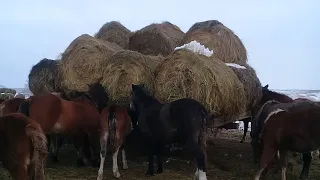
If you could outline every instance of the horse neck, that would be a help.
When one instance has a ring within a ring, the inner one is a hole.
[[[294,101],[293,99],[286,95],[279,93],[274,92],[272,91],[268,91],[268,94],[266,100],[265,98],[265,102],[262,103],[264,103],[270,100],[274,100],[282,103],[289,103]]]
[[[139,110],[138,108],[138,112],[143,111],[143,110],[148,108],[153,105],[157,105],[161,104],[158,100],[151,96],[147,95],[144,94],[144,96],[140,98],[138,106]]]

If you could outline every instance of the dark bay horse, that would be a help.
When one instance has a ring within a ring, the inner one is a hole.
[[[207,164],[206,141],[206,122],[208,118],[208,113],[204,106],[195,100],[191,99],[182,99],[174,101],[170,103],[162,104],[152,96],[149,93],[142,85],[132,85],[132,97],[130,105],[132,109],[138,110],[139,115],[138,122],[138,126],[142,133],[143,138],[148,150],[148,169],[146,173],[147,177],[154,174],[153,155],[156,155],[158,167],[157,173],[163,173],[163,153],[165,145],[169,144],[175,141],[180,143],[187,144],[189,149],[194,153],[197,161],[197,170],[195,174],[195,179],[205,180],[207,179],[206,172]]]
[[[310,165],[312,158],[310,151],[313,151],[320,148],[320,106],[313,106],[308,108],[307,108],[289,112],[285,110],[280,108],[276,110],[273,114],[269,115],[265,122],[262,133],[261,138],[261,145],[262,153],[260,161],[260,167],[259,171],[255,174],[255,180],[259,180],[262,172],[267,166],[271,161],[274,155],[279,151],[280,153],[280,160],[282,167],[281,179],[286,180],[287,153],[289,151],[298,152],[303,154],[303,167],[300,176],[300,178],[304,180],[308,177]]]
[[[0,117],[0,160],[5,168],[8,170],[13,180],[45,180],[44,165],[47,154],[46,138],[40,126],[36,122],[20,113],[12,113],[7,115]]]
[[[104,109],[101,114],[100,119],[100,148],[101,146],[100,153],[100,167],[98,172],[98,176],[97,180],[103,180],[103,171],[105,159],[107,151],[108,142],[111,146],[113,157],[113,174],[115,178],[119,178],[121,176],[118,169],[118,162],[117,164],[118,152],[121,150],[123,169],[128,169],[125,150],[123,145],[126,137],[132,130],[132,123],[127,111],[125,108],[118,106],[113,105]]]
[[[81,165],[84,160],[85,165],[91,163],[85,157],[85,153],[83,150],[84,133],[88,135],[91,148],[95,147],[94,143],[99,137],[100,116],[99,111],[102,111],[103,108],[107,106],[108,96],[104,89],[100,83],[96,83],[88,85],[89,89],[88,94],[96,106],[94,106],[89,103],[67,101],[60,98],[55,95],[47,94],[36,96],[32,96],[21,103],[19,111],[20,112],[30,117],[39,123],[46,134],[50,133],[74,136],[74,143],[78,152],[78,165]],[[98,165],[98,157],[92,157],[92,164]],[[98,156],[99,154],[97,150],[93,150],[92,152],[94,156]]]
[[[310,101],[296,101],[289,103],[281,103],[277,101],[271,100],[265,103],[259,111],[256,116],[256,126],[251,129],[255,128],[255,134],[252,134],[252,141],[256,142],[257,143],[252,143],[252,145],[254,156],[254,162],[257,162],[260,154],[260,148],[259,150],[260,144],[260,140],[259,138],[260,136],[265,123],[270,116],[277,113],[279,109],[284,110],[290,112],[295,112],[301,110],[307,109],[315,106],[319,106],[316,102]]]
[[[14,98],[6,100],[0,104],[0,117],[7,114],[17,112],[19,108],[21,102],[25,100],[24,98]]]

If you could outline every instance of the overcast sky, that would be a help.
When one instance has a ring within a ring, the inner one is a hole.
[[[268,83],[270,88],[275,89],[320,89],[320,54],[320,0],[307,0],[301,1],[287,0],[251,1],[247,0],[235,1],[227,0],[223,1],[205,0],[188,1],[166,0],[157,1],[147,0],[119,0],[115,1],[99,0],[57,0],[53,1],[33,0],[34,1],[17,0],[7,1],[1,0],[0,11],[0,84],[10,87],[23,87],[26,82],[31,67],[43,58],[50,58],[54,59],[63,52],[70,42],[78,36],[85,33],[92,35],[106,22],[114,20],[119,21],[129,29],[134,31],[154,22],[161,22],[166,20],[177,25],[185,32],[196,22],[215,19],[220,21],[235,32],[242,40],[248,50],[249,62],[256,70],[263,85]]]

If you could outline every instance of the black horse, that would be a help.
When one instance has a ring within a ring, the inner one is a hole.
[[[158,168],[157,173],[163,173],[163,155],[165,146],[175,141],[187,145],[188,149],[194,153],[197,161],[197,170],[195,174],[195,179],[203,180],[207,180],[206,173],[207,162],[206,145],[206,122],[208,118],[208,113],[204,106],[195,100],[191,99],[181,99],[170,103],[162,104],[152,96],[149,93],[142,85],[132,85],[132,97],[130,107],[139,112],[138,122],[138,126],[142,133],[142,136],[148,148],[148,169],[146,173],[147,176],[151,176],[154,174],[153,155],[156,155]]]

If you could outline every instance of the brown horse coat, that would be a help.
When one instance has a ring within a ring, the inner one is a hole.
[[[14,98],[6,100],[0,104],[0,117],[7,114],[12,113],[14,113],[18,111],[19,109],[20,103],[26,99],[23,98]]]
[[[45,180],[44,171],[44,163],[47,153],[46,138],[40,126],[36,122],[20,113],[13,113],[0,117],[0,160],[3,164],[4,168],[8,170],[14,180]]]

